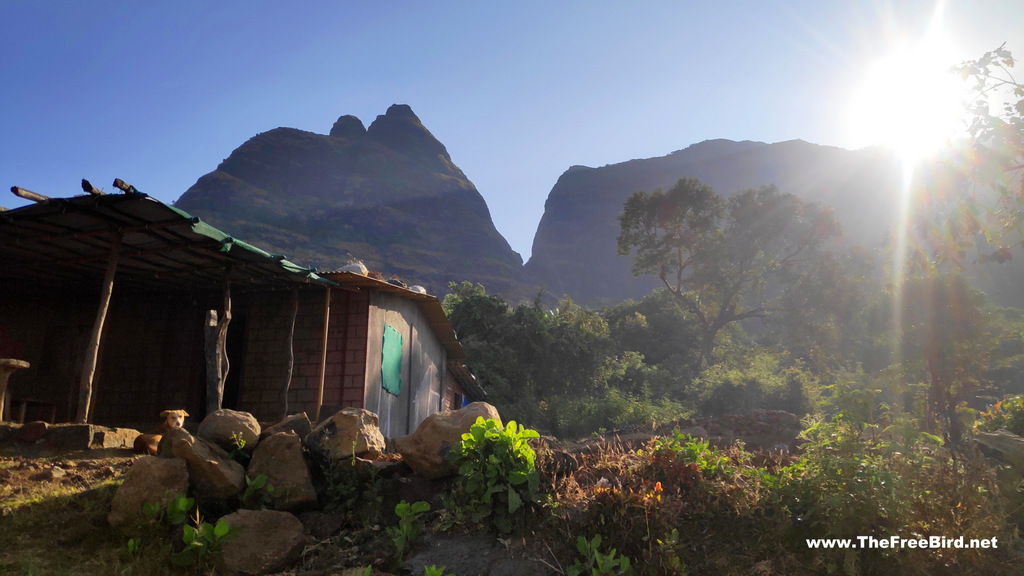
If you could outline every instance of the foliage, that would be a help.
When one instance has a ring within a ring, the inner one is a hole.
[[[375,467],[359,465],[354,454],[349,462],[320,460],[319,466],[314,467],[320,477],[323,507],[327,510],[335,511],[349,516],[360,517],[366,522],[380,521],[381,517],[378,505],[383,501],[382,492],[382,481]]]
[[[232,537],[230,526],[221,519],[214,525],[201,520],[198,507],[193,508],[195,500],[180,493],[162,508],[157,503],[147,503],[143,505],[143,512],[153,524],[171,526],[182,525],[182,540],[185,545],[183,549],[173,554],[171,560],[177,566],[209,566],[212,556],[220,552],[222,544]],[[130,538],[125,549],[130,557],[137,554],[142,550],[142,538]],[[192,525],[187,524],[188,519],[192,521]]]
[[[254,509],[263,508],[267,508],[271,506],[274,498],[278,496],[278,490],[269,482],[266,474],[259,474],[255,479],[245,476],[246,488],[241,499],[244,507]]]
[[[704,415],[743,414],[759,408],[783,410],[799,414],[813,412],[820,408],[818,376],[808,370],[800,360],[789,366],[783,366],[779,355],[760,348],[733,355],[721,363],[707,367],[693,383],[692,392],[698,403],[699,413]]]
[[[404,500],[395,506],[395,512],[399,520],[397,526],[387,528],[388,533],[395,547],[396,553],[395,564],[400,566],[411,543],[418,537],[422,530],[419,521],[420,517],[431,509],[429,503],[420,500],[410,505]]]
[[[613,547],[606,555],[600,552],[601,537],[598,533],[589,541],[583,536],[579,536],[577,540],[577,549],[584,560],[578,559],[567,571],[567,576],[612,576],[630,574],[630,560],[624,556],[616,557],[617,552]]]
[[[961,225],[949,228],[951,232],[965,235],[983,231],[986,240],[994,250],[981,255],[981,261],[1006,262],[1012,258],[1010,247],[1018,242],[1024,229],[1024,181],[1021,177],[1024,172],[1024,86],[1014,78],[1011,71],[1016,61],[1004,44],[994,50],[987,52],[977,59],[964,62],[955,69],[965,81],[971,80],[974,98],[969,104],[970,119],[968,129],[970,137],[968,144],[952,164],[960,177],[955,180],[960,197],[949,219]],[[984,195],[991,189],[997,197],[992,201]],[[998,103],[999,108],[993,111],[991,103]]]
[[[438,567],[434,565],[429,566],[424,566],[424,576],[455,576],[452,574],[445,574],[446,570],[445,566]]]
[[[247,466],[251,459],[252,455],[250,450],[245,449],[247,442],[241,435],[236,432],[230,436],[232,447],[229,453],[232,459],[246,466]]]
[[[200,565],[208,565],[212,560],[213,555],[220,553],[223,543],[229,540],[232,536],[230,525],[223,520],[218,520],[215,525],[205,522],[201,522],[197,511],[194,527],[187,525],[183,526],[183,541],[186,547],[172,557],[174,564],[179,566]]]
[[[175,498],[168,502],[162,510],[158,503],[151,502],[143,504],[143,512],[152,522],[159,523],[164,523],[170,525],[180,525],[185,523],[189,519],[189,514],[194,505],[194,499],[190,498],[183,494],[179,494]]]
[[[523,529],[527,515],[538,501],[539,475],[535,465],[535,453],[528,443],[528,439],[540,437],[538,433],[511,421],[504,427],[496,420],[479,417],[468,433],[462,435],[460,445],[453,450],[453,462],[459,469],[459,477],[454,494],[454,506],[457,512],[465,512],[474,523],[485,520],[500,533],[508,533]]]
[[[955,271],[947,273],[932,271],[921,277],[907,279],[901,287],[900,304],[901,357],[910,380],[915,372],[920,375],[917,379],[929,381],[925,428],[934,433],[943,429],[951,442],[959,442],[963,433],[956,410],[969,394],[980,388],[980,380],[987,366],[992,344],[986,324],[986,316],[982,311],[983,295],[970,287],[966,279]]]
[[[990,537],[997,534],[1007,537],[1006,513],[999,499],[994,479],[981,462],[970,459],[954,460],[940,448],[941,439],[911,426],[898,430],[892,425],[880,435],[871,434],[840,414],[828,421],[813,422],[801,435],[807,442],[798,461],[780,471],[779,502],[790,518],[792,535],[798,543],[806,538],[853,538],[866,535],[963,535],[967,538]],[[855,552],[848,550],[816,550],[815,566],[831,571],[843,570],[848,574],[885,574],[912,571],[928,571],[924,567],[936,562],[948,562],[956,552],[949,550],[926,551],[868,549]],[[985,562],[961,552],[960,562]]]
[[[660,465],[660,461],[669,461],[669,467],[694,465],[701,474],[706,477],[712,477],[722,475],[728,476],[734,472],[730,458],[714,447],[706,439],[694,438],[682,433],[676,428],[671,438],[654,438],[648,451],[655,466]],[[642,456],[644,451],[639,451]]]
[[[773,308],[766,295],[769,280],[787,278],[777,273],[814,265],[816,251],[824,241],[838,233],[838,225],[830,211],[769,187],[741,192],[724,201],[708,186],[695,179],[681,179],[670,191],[636,192],[626,201],[620,219],[621,231],[617,239],[619,254],[634,254],[633,275],[649,274],[658,277],[665,287],[698,322],[701,332],[700,365],[705,366],[712,361],[716,337],[726,325],[749,318],[766,318]]]
[[[991,406],[988,410],[980,413],[974,425],[974,431],[994,432],[1004,428],[1014,434],[1024,436],[1024,395],[1007,396],[1007,397]]]

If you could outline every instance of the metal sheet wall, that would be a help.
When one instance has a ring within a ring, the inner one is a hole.
[[[387,438],[399,438],[413,431],[425,417],[439,410],[446,357],[444,349],[416,302],[399,296],[379,292],[371,295],[367,344],[366,397],[365,408],[378,414],[380,431]],[[389,325],[403,336],[401,385],[400,395],[395,396],[382,388],[381,361],[384,325]]]

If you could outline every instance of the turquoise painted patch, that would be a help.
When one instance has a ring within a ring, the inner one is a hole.
[[[383,337],[382,358],[382,386],[388,392],[397,396],[401,390],[401,372],[403,339],[401,334],[389,325],[385,324]]]

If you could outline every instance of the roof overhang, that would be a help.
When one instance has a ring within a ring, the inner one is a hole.
[[[0,290],[3,286],[31,290],[46,287],[73,289],[98,286],[114,246],[118,248],[117,284],[161,291],[205,292],[223,289],[226,280],[234,290],[260,290],[293,287],[297,284],[335,284],[308,269],[234,238],[183,211],[140,193],[46,199],[32,205],[0,212]]]

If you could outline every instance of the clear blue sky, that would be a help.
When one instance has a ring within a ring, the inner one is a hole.
[[[77,195],[82,177],[109,191],[114,178],[121,178],[163,201],[173,201],[249,137],[281,125],[326,134],[339,115],[355,114],[367,125],[394,103],[408,103],[486,198],[498,229],[526,259],[549,191],[562,171],[575,164],[594,166],[665,154],[709,138],[774,142],[799,138],[813,143],[854,147],[843,114],[869,62],[883,55],[898,40],[924,33],[935,1],[644,1],[402,2],[385,0],[316,2],[194,1],[154,2],[0,0],[0,178],[4,191],[0,204],[10,208],[25,204],[5,191],[14,184],[50,196]],[[1024,57],[1024,0],[947,0],[946,28],[960,58],[973,58],[1003,42]]]

